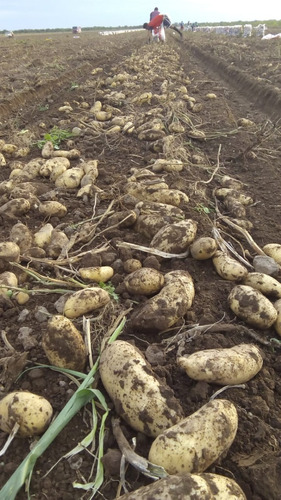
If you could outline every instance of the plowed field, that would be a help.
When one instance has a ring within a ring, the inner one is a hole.
[[[0,296],[1,338],[0,388],[2,397],[12,391],[27,391],[44,396],[51,403],[55,418],[70,399],[81,380],[43,366],[51,364],[41,342],[52,317],[63,313],[64,300],[83,286],[93,287],[98,285],[81,277],[80,269],[96,266],[109,266],[114,270],[109,284],[99,284],[110,292],[110,301],[100,309],[87,311],[71,320],[83,338],[90,338],[90,355],[83,370],[86,374],[99,355],[103,339],[126,317],[125,325],[119,338],[136,346],[144,355],[154,373],[172,389],[187,417],[209,402],[222,385],[191,379],[177,364],[177,357],[212,348],[226,348],[245,343],[258,345],[263,357],[263,368],[241,387],[229,387],[217,396],[234,404],[238,414],[238,430],[233,443],[206,471],[232,478],[239,484],[248,500],[280,500],[281,492],[281,340],[273,325],[258,327],[236,316],[227,298],[239,281],[219,275],[211,258],[200,260],[193,257],[187,246],[175,248],[172,235],[168,249],[158,248],[173,255],[159,255],[151,241],[162,227],[176,222],[172,216],[160,215],[157,206],[148,206],[146,201],[176,205],[181,211],[176,220],[193,220],[196,227],[196,239],[203,236],[215,239],[218,247],[242,264],[249,273],[258,270],[255,259],[269,243],[281,244],[280,206],[281,130],[281,83],[280,40],[241,39],[184,32],[183,40],[169,31],[166,44],[147,43],[147,34],[143,31],[109,36],[86,33],[75,39],[71,34],[34,35],[0,39],[0,198],[0,280],[6,271],[14,274],[16,281]],[[94,482],[100,457],[113,448],[117,454],[117,467],[104,460],[105,478],[94,498],[111,500],[136,489],[152,481],[127,463],[123,470],[126,481],[120,479],[118,447],[112,431],[111,418],[118,414],[97,373],[94,385],[104,396],[111,411],[105,422],[104,451],[98,445],[98,437],[78,454],[70,458],[63,457],[88,435],[93,425],[90,404],[82,408],[36,461],[29,487],[30,497],[34,499],[70,500],[93,498],[93,490],[86,491],[75,486]],[[171,271],[188,271],[194,284],[195,294],[192,305],[167,326],[164,310],[154,324],[144,308],[153,296],[126,288],[130,258],[140,267],[158,270],[164,277]],[[54,151],[73,151],[67,169],[74,168],[71,185],[58,184],[57,175],[45,166],[54,153],[42,154],[42,143],[54,128],[58,131],[75,132],[72,136],[62,140]],[[0,487],[4,486],[34,445],[34,438],[15,438],[0,460]],[[136,454],[147,458],[153,438],[133,428],[121,418],[121,429],[131,445],[134,437]],[[237,189],[232,199],[223,199],[216,190],[227,185],[227,176],[239,181],[245,204],[237,203]],[[82,180],[86,163],[95,159],[98,177]],[[2,255],[4,242],[15,242],[20,251],[16,257]],[[45,226],[52,231],[52,240],[39,245],[35,235]],[[105,409],[97,402],[97,433],[100,428]],[[15,496],[20,500],[29,498],[24,485]],[[49,201],[58,202],[52,215],[45,211]],[[162,197],[163,188],[177,193],[177,197]],[[169,168],[155,163],[159,158],[179,168]],[[15,498],[5,490],[0,493],[0,500]],[[6,443],[7,433],[0,432],[1,448]],[[274,278],[280,282],[280,270],[277,265]],[[273,304],[279,294],[267,299]],[[98,102],[104,115],[97,114]],[[64,356],[64,344],[59,352]]]

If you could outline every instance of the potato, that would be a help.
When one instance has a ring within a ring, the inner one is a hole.
[[[271,276],[263,273],[257,272],[253,272],[249,273],[243,281],[243,284],[251,287],[258,290],[265,295],[271,297],[275,299],[281,299],[281,283]]]
[[[128,259],[123,263],[124,267],[124,271],[127,273],[131,273],[141,268],[142,266],[142,262],[137,259],[136,259],[130,258],[132,259]]]
[[[51,364],[58,367],[75,370],[82,372],[84,370],[87,358],[87,354],[82,335],[76,328],[71,320],[61,315],[55,315],[47,323],[46,331],[43,333],[42,344],[43,349],[50,363]]]
[[[45,248],[47,256],[51,257],[52,258],[58,258],[64,248],[68,246],[69,240],[65,233],[56,229],[55,228],[52,232],[50,240]]]
[[[148,296],[156,293],[160,291],[164,284],[164,275],[157,270],[153,268],[144,267],[137,270],[131,273],[124,278],[124,283],[128,292],[132,294],[143,295]]]
[[[162,215],[158,214],[150,214],[146,215],[140,215],[137,219],[134,229],[137,232],[142,235],[146,238],[150,240],[157,234],[159,230],[163,228],[167,223]]]
[[[52,225],[50,223],[46,223],[40,230],[34,234],[34,244],[39,247],[43,248],[47,246],[51,240],[51,236],[54,229]]]
[[[247,382],[251,379],[261,370],[263,363],[263,359],[259,348],[252,344],[242,344],[229,348],[208,349],[196,352],[187,357],[180,356],[177,360],[178,365],[185,370],[189,377],[196,380],[223,385],[239,384]]]
[[[20,260],[20,250],[19,246],[15,243],[11,241],[8,241],[4,242],[0,242],[0,270],[5,269],[6,271],[5,267],[10,263],[8,262],[19,262]]]
[[[159,293],[144,303],[133,315],[131,320],[133,325],[137,330],[144,331],[154,331],[158,332],[166,330],[177,322],[180,318],[184,316],[191,306],[194,298],[195,292],[192,278],[187,271],[173,271],[165,275],[165,285]]]
[[[54,200],[50,201],[47,201],[40,203],[39,208],[39,212],[45,217],[57,217],[61,218],[65,216],[67,214],[67,210],[66,206],[59,202]]]
[[[64,172],[58,177],[57,177],[55,181],[55,185],[57,188],[61,188],[70,189],[76,188],[79,186],[84,173],[83,169],[79,167],[74,167],[69,169]]]
[[[163,466],[168,474],[176,474],[188,472],[203,472],[212,464],[224,453],[229,449],[236,435],[238,424],[238,417],[236,408],[230,401],[222,399],[216,399],[207,403],[194,413],[179,422],[156,437],[151,446],[148,457],[149,461],[157,465]]]
[[[197,260],[205,260],[210,258],[214,255],[217,250],[217,245],[216,240],[210,237],[201,237],[197,239],[191,244],[190,249],[191,256]]]
[[[135,209],[140,211],[140,215],[161,215],[170,222],[173,221],[177,221],[185,218],[185,214],[183,210],[175,206],[164,203],[151,202],[147,201],[143,201],[136,204]]]
[[[52,155],[54,157],[60,157],[67,158],[70,160],[78,159],[79,158],[81,154],[79,150],[75,149],[70,149],[72,150],[55,150]]]
[[[6,271],[0,274],[0,295],[5,296],[6,296],[8,291],[9,291],[10,287],[17,287],[18,285],[18,279],[16,275],[12,272],[8,271]]]
[[[31,207],[30,203],[27,199],[23,198],[18,198],[10,200],[9,201],[1,206],[0,213],[4,213],[11,216],[18,216],[23,215],[29,212]]]
[[[273,325],[274,328],[277,333],[281,336],[281,299],[280,299],[275,302],[274,303],[274,308],[275,308],[277,312],[277,316],[276,320]]]
[[[233,189],[238,190],[239,190],[243,189],[244,185],[245,184],[241,181],[237,179],[231,177],[227,175],[224,175],[221,180],[221,183],[224,187]]]
[[[33,237],[32,233],[26,225],[20,222],[14,225],[11,229],[10,234],[10,240],[18,245],[20,249],[20,252],[23,253],[31,247],[33,239]]]
[[[183,416],[182,408],[169,387],[154,375],[150,365],[145,359],[141,352],[137,348],[126,341],[117,340],[105,348],[101,355],[100,362],[100,374],[102,382],[104,386],[115,406],[116,411],[132,428],[145,434],[154,437],[178,422]]]
[[[246,497],[238,484],[234,480],[227,477],[216,474],[204,473],[200,474],[196,474],[184,473],[186,474],[171,475],[140,488],[135,491],[127,493],[118,498],[121,500],[246,500]]]
[[[177,254],[185,252],[190,244],[192,243],[195,238],[197,230],[197,223],[191,219],[187,219],[189,220],[184,220],[167,225],[160,229],[153,238],[150,244],[151,247],[169,253],[175,253]]]
[[[87,281],[93,281],[98,283],[100,282],[104,282],[104,283],[110,280],[114,273],[114,271],[112,267],[108,266],[95,266],[97,267],[80,268],[79,271],[81,278]]]
[[[52,142],[51,141],[47,141],[44,145],[41,152],[43,158],[48,159],[52,157],[54,152],[54,147]]]
[[[68,318],[73,319],[98,309],[106,305],[110,301],[110,297],[109,293],[105,290],[96,286],[91,288],[86,288],[73,293],[66,301],[64,307],[64,315]]]
[[[29,392],[21,391],[16,391],[5,396],[0,402],[0,429],[10,434],[16,422],[20,426],[16,436],[29,437],[42,434],[48,426],[53,414],[53,410],[51,405],[44,397]]]
[[[231,309],[236,315],[248,324],[256,327],[262,329],[268,328],[273,325],[277,318],[277,311],[269,300],[260,292],[247,285],[238,285],[233,288],[228,297],[228,302]]]
[[[240,263],[230,256],[222,251],[218,250],[213,257],[213,263],[217,273],[225,280],[234,281],[241,281],[247,276],[248,272],[245,266]]]
[[[49,177],[53,173],[54,169],[59,169],[61,173],[68,169],[70,167],[70,163],[69,159],[65,158],[51,158],[46,161],[40,168],[39,172],[41,176],[45,177]]]
[[[165,159],[157,159],[152,166],[152,171],[155,172],[160,172],[164,170],[164,171],[169,172],[178,172],[183,170],[183,164],[181,160],[173,159],[169,160]]]
[[[280,265],[281,265],[281,244],[273,243],[272,243],[264,246],[262,249],[266,255],[270,256],[272,258]]]

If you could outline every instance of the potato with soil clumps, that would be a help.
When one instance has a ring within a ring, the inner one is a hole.
[[[77,318],[83,315],[101,308],[105,306],[110,300],[110,296],[107,291],[99,287],[93,287],[89,288],[86,288],[73,293],[66,301],[64,305],[64,315],[68,318],[72,319]]]
[[[256,346],[252,344],[242,344],[229,348],[208,349],[194,353],[189,356],[180,356],[177,360],[178,365],[185,370],[188,376],[195,380],[224,385],[240,384],[251,380],[261,369],[263,364],[263,360],[260,349]]]
[[[281,244],[275,243],[269,243],[271,244],[266,244],[262,249],[266,255],[272,258],[280,265],[281,265]]]
[[[244,285],[250,286],[255,289],[259,290],[263,294],[270,297],[276,299],[281,299],[281,283],[271,276],[263,273],[257,272],[248,273],[248,274],[243,282]]]
[[[0,271],[4,271],[8,270],[9,264],[10,262],[14,262],[18,263],[20,260],[20,250],[19,246],[15,243],[11,241],[8,241],[0,243]]]
[[[195,474],[186,473],[184,474],[170,475],[153,483],[142,487],[132,492],[127,493],[118,498],[120,500],[227,500],[246,500],[246,497],[238,484],[234,480],[224,476],[209,473]]]
[[[241,281],[247,276],[248,272],[245,266],[244,266],[239,262],[234,259],[224,252],[219,250],[213,255],[213,263],[216,271],[223,279],[231,281]]]
[[[156,377],[153,372],[150,365],[145,359],[141,352],[137,348],[126,341],[117,340],[105,348],[101,355],[100,362],[100,374],[102,382],[107,392],[114,403],[116,411],[132,428],[149,436],[155,437],[178,422],[183,416],[183,412],[180,404],[174,396],[173,391],[161,380]]]
[[[238,424],[238,417],[236,408],[229,400],[218,399],[209,402],[203,406],[193,414],[187,417],[165,431],[154,440],[151,446],[148,457],[149,461],[164,468],[168,474],[178,474],[188,472],[203,472],[220,457],[223,453],[227,452],[233,441],[236,435]]]
[[[193,242],[190,247],[190,252],[192,257],[197,260],[206,260],[210,258],[216,253],[217,249],[217,245],[216,240],[210,237],[200,237]]]
[[[141,306],[132,316],[131,320],[134,327],[139,331],[155,331],[159,332],[167,329],[176,323],[179,319],[185,315],[192,305],[195,293],[193,281],[191,275],[186,271],[172,271],[165,275],[165,281],[164,286],[160,292]]]
[[[43,397],[26,391],[16,391],[5,396],[0,402],[0,429],[5,432],[11,433],[16,422],[19,426],[16,436],[23,437],[30,437],[42,434],[49,424],[52,417],[53,411],[51,404]]]
[[[238,285],[233,288],[228,297],[228,302],[231,309],[236,315],[248,324],[256,327],[262,329],[270,328],[277,319],[277,312],[273,305],[261,292],[247,285]]]
[[[194,240],[196,235],[197,229],[197,223],[191,219],[187,219],[189,220],[184,220],[167,225],[160,229],[153,238],[150,244],[151,247],[168,253],[175,253],[177,254],[185,252],[189,246]]]
[[[48,321],[46,330],[43,335],[42,344],[43,349],[50,363],[55,366],[67,369],[70,369],[82,372],[84,370],[87,358],[86,348],[81,334],[69,319],[61,315],[55,315]]]
[[[132,294],[149,296],[159,292],[164,285],[164,275],[157,270],[153,268],[144,267],[135,271],[131,273],[125,277],[124,282],[126,288],[128,292]]]

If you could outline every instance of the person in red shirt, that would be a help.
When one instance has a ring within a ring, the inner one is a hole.
[[[179,33],[179,34],[182,38],[182,34],[180,30],[171,24],[171,20],[169,18],[166,14],[159,14],[153,18],[149,23],[145,23],[143,24],[143,28],[150,31],[154,31],[154,33],[160,33],[161,35],[161,27],[163,31],[163,29],[170,28]],[[163,41],[165,41],[165,36],[162,34],[163,35],[159,38]]]

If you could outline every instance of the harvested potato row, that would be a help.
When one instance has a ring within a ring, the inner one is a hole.
[[[269,300],[259,291],[247,285],[236,285],[231,291],[228,297],[228,302],[231,309],[236,315],[248,324],[256,327],[262,329],[268,328],[274,324],[277,318],[277,311]]]
[[[238,424],[238,417],[236,408],[230,401],[222,399],[217,399],[207,403],[194,413],[182,420],[159,435],[153,442],[150,449],[148,457],[149,461],[164,468],[168,474],[178,474],[188,472],[203,472],[220,457],[223,453],[227,452],[233,441],[236,435]]]
[[[114,403],[116,411],[132,428],[149,436],[155,437],[159,434],[179,421],[183,416],[183,412],[180,404],[176,399],[171,389],[154,375],[150,365],[145,359],[141,352],[137,348],[126,341],[117,340],[105,348],[101,355],[100,362],[100,374],[102,382],[107,392]]]
[[[118,500],[192,500],[246,500],[246,496],[238,484],[234,480],[227,477],[216,474],[207,473],[197,474],[192,474],[186,473],[184,474],[170,475],[153,483],[142,487],[132,492],[122,495]]]
[[[222,251],[218,250],[213,257],[213,263],[216,271],[223,279],[231,281],[241,281],[247,276],[248,272],[245,266],[244,266],[226,253]]]
[[[42,434],[48,426],[52,417],[53,411],[51,404],[44,397],[25,391],[17,391],[7,394],[0,402],[0,429],[5,432],[11,433],[16,422],[19,426],[17,436],[22,437],[29,437]]]
[[[87,354],[85,345],[81,334],[74,325],[71,320],[61,315],[54,315],[47,323],[46,331],[43,333],[42,344],[43,349],[50,363],[55,366],[68,369],[76,370],[82,372],[85,367],[87,359]]]
[[[242,344],[229,348],[207,349],[203,351],[199,351],[188,356],[180,356],[177,360],[178,365],[185,370],[188,376],[195,380],[224,385],[241,384],[249,381],[260,371],[263,365],[263,360],[261,352],[259,348],[252,344]]]
[[[186,271],[173,271],[166,274],[164,286],[157,295],[151,298],[140,307],[133,315],[131,320],[133,325],[137,330],[150,332],[155,331],[159,332],[167,329],[176,323],[179,319],[185,315],[192,305],[195,293],[193,281],[191,275]]]

